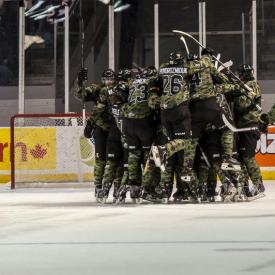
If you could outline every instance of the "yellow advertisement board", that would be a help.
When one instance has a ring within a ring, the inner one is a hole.
[[[10,129],[8,128],[0,128],[0,171],[6,170],[10,170]]]
[[[56,168],[56,128],[17,128],[16,130],[15,149],[15,164],[17,170],[48,170]],[[0,182],[5,182],[9,181],[11,164],[10,161],[10,128],[0,128]]]
[[[16,169],[21,170],[47,170],[56,168],[56,128],[17,128],[15,136],[15,159]]]

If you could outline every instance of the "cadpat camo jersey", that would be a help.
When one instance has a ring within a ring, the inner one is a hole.
[[[129,91],[128,102],[124,105],[123,110],[123,116],[127,118],[140,119],[147,117],[151,115],[151,110],[148,105],[148,80],[145,78],[137,78],[132,81],[129,86]]]
[[[162,81],[162,95],[160,101],[160,109],[168,109],[173,108],[181,104],[181,103],[189,101],[190,97],[189,89],[186,80],[187,72],[187,68],[182,65],[173,65],[166,63],[161,65],[159,72],[159,76],[161,77]]]

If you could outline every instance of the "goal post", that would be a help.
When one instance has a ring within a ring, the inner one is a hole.
[[[66,186],[66,183],[75,183],[74,186],[80,186],[84,182],[90,183],[93,179],[94,159],[94,145],[92,141],[87,139],[83,136],[83,132],[85,124],[82,114],[70,113],[68,114],[21,114],[13,116],[10,121],[10,149],[11,171],[11,188],[13,189],[17,186],[47,186],[47,183],[56,183],[61,186]]]

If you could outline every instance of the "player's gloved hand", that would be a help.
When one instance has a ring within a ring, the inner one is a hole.
[[[262,114],[261,114],[259,122],[259,130],[263,133],[267,133],[267,129],[270,122],[269,119],[268,114],[264,113]]]
[[[81,87],[82,86],[84,82],[88,80],[88,70],[87,68],[83,68],[79,71],[78,76],[78,85]]]
[[[94,130],[95,126],[90,119],[89,119],[86,124],[84,131],[84,136],[88,139],[92,138],[94,133]]]
[[[112,105],[115,104],[119,104],[126,103],[128,99],[128,95],[129,91],[128,86],[127,86],[123,84],[119,84],[115,86],[113,90],[113,94],[109,97]]]
[[[190,53],[187,57],[187,62],[194,61],[194,60],[198,60],[198,55]]]
[[[214,52],[215,51],[211,48],[206,48],[208,47],[204,48],[203,48],[201,52],[201,55],[208,55],[213,56]]]

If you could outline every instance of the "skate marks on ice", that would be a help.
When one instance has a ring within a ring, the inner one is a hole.
[[[243,272],[259,272],[263,270],[264,269],[272,267],[275,267],[275,259],[271,260],[265,262],[261,264],[255,265],[251,267],[241,270]]]

